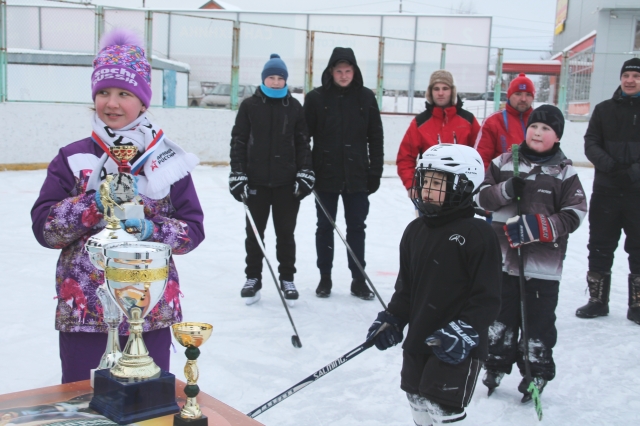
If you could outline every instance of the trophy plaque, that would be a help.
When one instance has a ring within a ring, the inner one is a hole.
[[[188,360],[184,368],[184,373],[187,380],[187,385],[184,390],[187,397],[186,402],[178,414],[174,415],[174,426],[207,426],[208,422],[208,418],[203,415],[197,402],[196,397],[199,392],[199,388],[197,382],[199,375],[199,371],[197,365],[197,359],[200,354],[199,346],[206,342],[212,333],[212,325],[204,323],[194,322],[183,322],[172,325],[173,334],[179,344],[186,348],[185,353]]]
[[[94,394],[90,407],[118,424],[127,424],[176,413],[179,409],[175,396],[175,376],[159,368],[150,356],[142,337],[144,318],[155,306],[163,295],[167,283],[171,250],[168,245],[161,243],[138,241],[124,241],[105,244],[102,248],[105,282],[109,295],[128,319],[130,332],[128,341],[119,359],[111,369],[96,370],[94,382]]]

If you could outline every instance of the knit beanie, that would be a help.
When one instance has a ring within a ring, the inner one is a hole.
[[[553,129],[559,139],[561,139],[564,131],[565,119],[561,111],[555,106],[547,104],[544,104],[533,110],[529,117],[527,124],[527,128],[534,123],[544,123]]]
[[[512,80],[509,86],[507,94],[507,98],[510,98],[513,93],[520,92],[526,92],[531,94],[535,97],[535,87],[533,83],[524,73],[520,73],[514,80]]]
[[[429,104],[434,104],[432,94],[432,90],[436,83],[441,83],[445,84],[451,88],[452,94],[451,98],[451,102],[454,106],[457,102],[457,91],[452,74],[445,70],[438,70],[431,73],[430,80],[426,95],[426,98]]]
[[[275,75],[283,77],[286,82],[288,75],[288,71],[286,65],[283,61],[278,54],[271,54],[270,58],[264,66],[262,73],[262,84],[268,76]]]
[[[624,62],[624,63],[621,69],[620,75],[621,77],[624,72],[631,71],[640,72],[640,58],[633,58]]]
[[[126,90],[134,94],[148,108],[152,97],[151,83],[151,67],[146,58],[142,40],[133,32],[127,29],[117,28],[103,36],[100,43],[100,50],[93,62],[94,70],[91,77],[92,91],[92,99],[95,100],[96,94],[103,89],[112,88],[118,88]]]

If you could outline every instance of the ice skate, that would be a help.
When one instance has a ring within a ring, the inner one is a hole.
[[[483,378],[482,382],[488,389],[488,396],[491,396],[495,389],[499,386],[501,381],[505,374],[506,373],[494,370],[487,370]]]
[[[293,282],[292,281],[280,280],[280,285],[286,301],[289,307],[293,307],[295,304],[295,300],[298,300],[299,294]]]
[[[260,292],[262,286],[261,284],[261,280],[256,278],[248,278],[243,287],[241,291],[241,296],[244,300],[246,305],[251,305],[259,301],[261,297]]]
[[[518,391],[522,393],[523,395],[521,402],[524,403],[528,402],[532,400],[532,395],[528,392],[528,388],[531,382],[527,381],[527,379],[523,378],[518,387]],[[548,381],[540,377],[533,377],[532,379],[538,390],[541,394]]]

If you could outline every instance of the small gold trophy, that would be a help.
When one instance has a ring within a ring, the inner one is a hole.
[[[173,334],[179,344],[186,348],[185,353],[188,360],[184,368],[184,373],[187,380],[187,385],[184,390],[187,397],[186,401],[179,414],[174,415],[174,425],[182,426],[186,425],[193,426],[205,426],[209,423],[207,417],[203,415],[196,400],[199,390],[197,383],[199,372],[197,365],[197,359],[201,353],[198,347],[207,341],[212,332],[212,325],[204,323],[194,322],[183,322],[172,325]]]

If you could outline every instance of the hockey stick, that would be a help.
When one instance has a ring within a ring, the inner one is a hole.
[[[246,201],[246,196],[242,193],[242,200],[247,218],[249,221],[252,228],[258,244],[262,252],[274,281],[279,295],[288,317],[293,328],[295,334],[291,336],[292,345],[297,348],[301,348],[302,346],[298,333],[285,300],[281,292],[280,286],[279,286],[272,267],[267,256],[266,251],[261,239],[257,228]]]
[[[264,404],[247,413],[247,416],[254,418],[312,383],[358,355],[373,346],[374,342],[373,337],[359,346],[320,369],[315,372],[285,391],[281,393]],[[383,325],[376,335],[385,327]]]
[[[524,352],[525,378],[529,385],[527,390],[530,394],[533,400],[538,419],[541,421],[543,414],[539,390],[532,378],[529,355],[529,346],[527,326],[526,296],[525,289],[524,260],[520,245],[517,249],[519,268],[519,283],[521,311],[521,323]],[[512,156],[514,177],[519,177],[519,145],[512,145]],[[521,216],[520,201],[520,197],[516,199],[517,215]],[[522,401],[526,402],[526,394]]]
[[[382,299],[361,264],[340,230],[337,226],[334,220],[328,212],[319,197],[315,190],[312,190],[313,193],[316,199],[316,201],[321,208],[327,218],[337,232],[340,237],[345,245],[349,254],[356,265],[373,291],[385,310],[387,310],[387,306]]]

